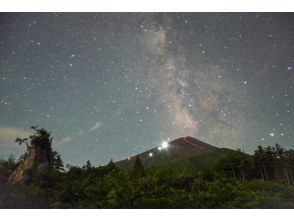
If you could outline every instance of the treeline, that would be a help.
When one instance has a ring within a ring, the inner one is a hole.
[[[134,162],[133,168],[128,172],[115,165],[111,160],[107,166],[94,167],[89,160],[81,167],[67,165],[65,169],[61,158],[55,156],[55,166],[44,173],[33,169],[28,171],[29,179],[27,183],[6,184],[9,175],[17,166],[21,162],[12,157],[0,161],[0,175],[2,183],[0,187],[0,208],[294,208],[293,167],[292,150],[286,150],[277,144],[275,147],[264,147],[259,146],[253,155],[245,154],[239,150],[231,152],[215,161],[211,166],[202,171],[188,170],[176,170],[168,165],[153,167],[145,169],[138,156]]]
[[[244,153],[239,150],[234,151],[219,159],[214,165],[214,169],[218,171],[224,173],[235,180],[246,180],[259,179],[265,181],[276,181],[282,183],[286,185],[294,185],[294,149],[287,150],[278,144],[273,147],[269,146],[264,148],[259,145],[252,156]]]
[[[283,183],[289,185],[293,185],[294,183],[293,175],[294,175],[294,149],[286,150],[277,143],[275,147],[269,147],[263,148],[262,146],[258,146],[258,149],[255,151],[254,158],[255,167],[258,169],[259,177],[263,180],[275,180]]]

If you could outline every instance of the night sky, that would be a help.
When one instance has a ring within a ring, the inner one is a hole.
[[[65,163],[81,166],[89,159],[93,165],[103,165],[109,162],[111,158],[116,161],[160,145],[162,141],[166,141],[189,135],[215,146],[239,149],[252,154],[258,145],[269,146],[278,143],[287,148],[294,148],[294,13],[0,13],[0,157],[5,159],[10,154],[21,155],[25,150],[25,146],[20,146],[14,143],[15,138],[29,136],[32,132],[30,125],[37,125],[51,131],[54,138],[53,149],[60,153]]]

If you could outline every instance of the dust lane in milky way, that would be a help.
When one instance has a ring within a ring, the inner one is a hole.
[[[5,159],[10,153],[19,156],[26,148],[13,143],[16,136],[24,137],[30,136],[30,125],[38,125],[51,131],[54,138],[53,148],[61,154],[64,162],[76,165],[82,165],[89,159],[94,165],[105,164],[111,159],[120,160],[149,149],[166,141],[189,135],[215,146],[235,149],[239,148],[251,154],[257,145],[269,146],[277,143],[289,148],[294,147],[294,115],[293,100],[294,74],[293,70],[294,56],[294,17],[293,13],[0,13],[0,156]]]

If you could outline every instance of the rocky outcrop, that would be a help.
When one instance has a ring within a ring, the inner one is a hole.
[[[46,171],[51,168],[52,168],[53,164],[53,154],[51,146],[52,138],[49,143],[39,145],[31,147],[31,148],[27,153],[24,159],[21,163],[17,168],[17,169],[13,171],[8,180],[9,184],[18,182],[27,183],[29,182],[29,176],[28,171],[31,170],[34,172],[42,172]]]

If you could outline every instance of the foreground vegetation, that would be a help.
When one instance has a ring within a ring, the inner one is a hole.
[[[28,170],[29,181],[25,183],[6,184],[10,175],[24,158],[17,160],[12,156],[5,160],[0,160],[0,208],[294,208],[294,188],[293,184],[294,158],[293,150],[286,150],[277,144],[275,147],[262,148],[260,145],[252,156],[244,153],[239,150],[230,152],[216,160],[208,167],[200,171],[191,169],[174,169],[174,165],[154,166],[144,170],[139,157],[137,157],[130,171],[126,171],[115,165],[111,160],[107,166],[93,167],[89,160],[83,167],[69,166],[65,172],[59,153],[54,152],[54,166],[47,171]]]

